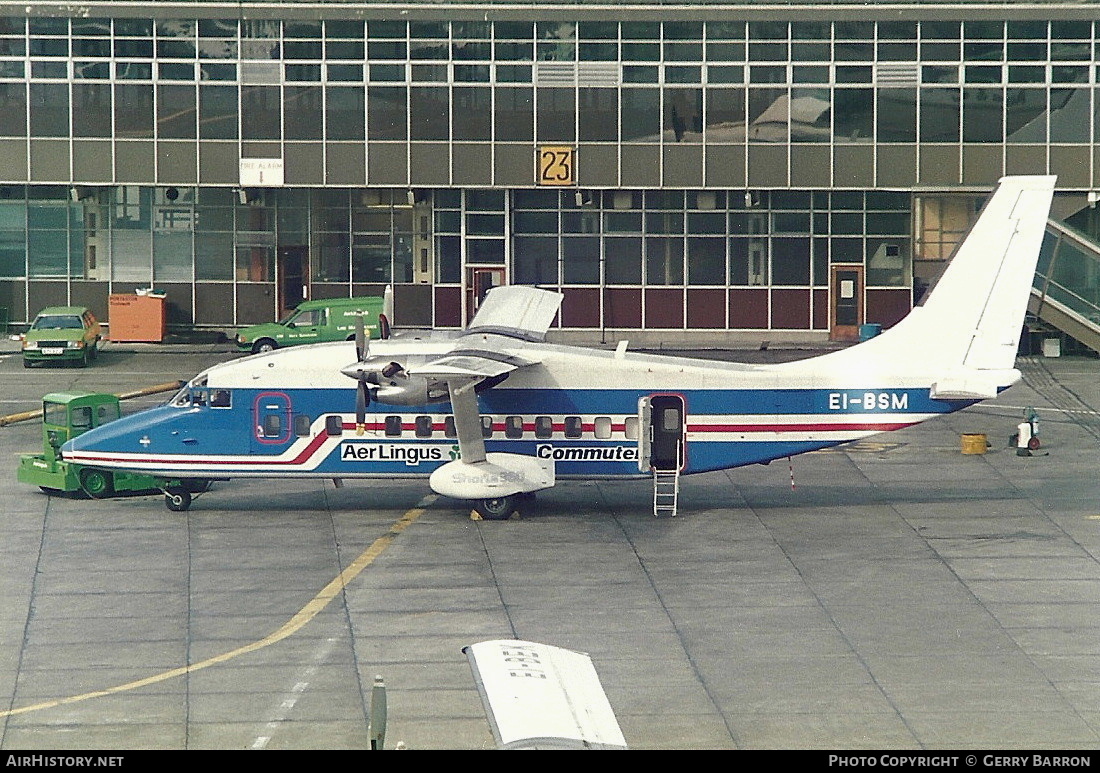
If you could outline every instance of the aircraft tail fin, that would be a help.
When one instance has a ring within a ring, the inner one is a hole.
[[[982,212],[978,220],[962,242],[941,278],[931,289],[920,313],[935,316],[956,330],[961,366],[967,369],[991,370],[1012,368],[1052,201],[1055,180],[1054,176],[1021,176],[1004,178]]]
[[[922,372],[936,373],[931,396],[942,399],[985,399],[1019,378],[1014,366],[1026,309],[1052,201],[1056,178],[1052,176],[1012,176],[1003,178],[936,284],[928,292],[923,303],[892,328],[858,346],[821,358],[833,364],[853,358],[876,363],[873,367],[892,370],[907,369],[918,363]]]

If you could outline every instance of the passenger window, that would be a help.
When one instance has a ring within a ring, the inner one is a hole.
[[[505,418],[505,437],[513,439],[521,438],[523,435],[523,420],[521,416],[509,416]]]
[[[639,435],[639,420],[637,416],[630,416],[625,418],[624,427],[624,431],[626,439],[637,439]]]
[[[401,436],[403,428],[402,420],[401,416],[393,415],[385,417],[385,435],[389,437],[397,437]]]
[[[92,411],[90,407],[84,407],[80,408],[75,408],[72,412],[72,425],[74,429],[86,429],[91,427],[92,415]]]
[[[491,438],[493,434],[493,416],[483,415],[481,416],[482,434],[483,438]]]
[[[583,424],[581,416],[567,416],[564,420],[564,433],[566,438],[574,439],[582,437],[583,431]]]
[[[330,436],[338,436],[342,435],[343,429],[343,423],[342,418],[338,415],[330,415],[326,417],[325,425],[326,427],[326,434]]]
[[[433,428],[432,417],[424,415],[425,416],[417,416],[415,420],[415,433],[417,437],[426,438],[432,436]]]
[[[231,395],[229,390],[220,389],[212,390],[211,397],[211,407],[224,408],[231,407]]]
[[[607,439],[611,437],[612,427],[612,423],[610,417],[596,417],[594,424],[594,431],[596,439]]]
[[[444,437],[453,438],[457,437],[457,433],[454,416],[454,415],[445,417],[444,428]]]
[[[294,418],[294,429],[295,435],[302,437],[309,436],[311,429],[311,420],[308,415],[298,414]]]
[[[263,417],[263,431],[264,437],[272,438],[281,436],[282,431],[280,414],[270,414]]]
[[[538,416],[535,420],[535,437],[541,439],[547,439],[552,437],[553,429],[553,425],[552,418],[548,416]]]

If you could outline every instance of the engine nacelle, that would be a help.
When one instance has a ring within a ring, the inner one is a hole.
[[[361,388],[368,388],[370,399],[384,404],[413,406],[445,401],[450,398],[446,382],[409,374],[404,364],[381,357],[371,357],[341,369],[342,373],[360,382]]]
[[[414,376],[387,381],[383,380],[379,386],[371,391],[375,402],[396,405],[422,405],[444,401],[448,400],[448,391],[445,384]]]

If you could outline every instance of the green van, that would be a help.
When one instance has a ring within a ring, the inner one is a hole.
[[[375,339],[389,337],[388,295],[385,297],[369,297],[314,300],[303,302],[282,321],[251,326],[240,331],[235,338],[238,349],[252,353],[265,352],[286,346],[355,339],[356,317],[362,313],[366,334]]]

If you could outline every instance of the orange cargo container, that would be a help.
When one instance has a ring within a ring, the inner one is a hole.
[[[113,294],[109,296],[109,323],[108,338],[112,341],[147,342],[162,342],[166,333],[166,304],[164,295],[147,295]]]

